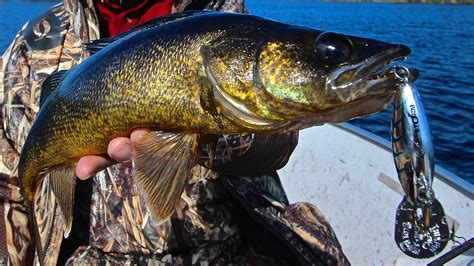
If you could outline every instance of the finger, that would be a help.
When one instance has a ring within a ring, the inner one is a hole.
[[[110,157],[118,162],[126,162],[131,160],[132,154],[132,146],[130,138],[124,137],[119,137],[114,139],[109,143],[108,148],[108,153]]]
[[[115,163],[117,163],[115,161],[110,158],[104,156],[90,155],[86,155],[88,156],[81,157],[76,166],[76,174],[79,179],[84,180],[89,178],[98,172]]]

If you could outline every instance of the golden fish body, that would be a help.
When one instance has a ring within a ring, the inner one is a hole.
[[[31,203],[43,173],[50,172],[52,185],[66,219],[66,233],[70,230],[75,164],[80,157],[90,154],[106,154],[108,142],[117,136],[128,136],[132,129],[144,126],[156,129],[159,133],[151,134],[134,148],[134,178],[155,218],[165,218],[169,216],[186,183],[196,150],[197,134],[225,134],[251,132],[259,133],[294,130],[329,122],[339,122],[382,110],[390,100],[398,86],[398,79],[389,75],[375,75],[374,72],[390,62],[410,54],[408,47],[284,24],[249,15],[206,12],[200,12],[163,17],[121,36],[73,69],[56,77],[57,85],[44,102],[25,143],[19,163],[19,175],[26,200]]]

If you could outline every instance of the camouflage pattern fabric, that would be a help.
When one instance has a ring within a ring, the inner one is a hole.
[[[5,219],[0,219],[1,227],[6,229],[7,254],[2,256],[3,260],[18,265],[32,260],[33,248],[31,241],[31,234],[28,229],[28,223],[27,210],[23,204],[23,200],[19,191],[15,170],[21,148],[35,116],[39,109],[38,103],[41,83],[52,71],[71,68],[79,62],[82,42],[73,34],[68,15],[62,5],[57,5],[44,14],[26,24],[17,35],[14,41],[4,54],[2,69],[3,77],[0,87],[2,102],[2,140],[1,167],[2,173],[9,177],[6,181],[9,187],[2,187],[2,205]],[[37,208],[36,214],[43,243],[49,242],[53,244],[48,252],[48,257],[53,259],[57,256],[61,242],[61,227],[53,226],[53,220],[61,226],[61,220],[58,215],[56,203],[48,186],[41,185],[38,190],[41,197],[37,197],[36,206],[44,206],[44,208]]]
[[[245,211],[252,218],[254,225],[247,221],[241,222],[239,226],[251,245],[259,246],[262,250],[260,252],[269,256],[276,254],[285,257],[280,258],[293,263],[298,262],[302,265],[349,265],[349,262],[345,256],[334,232],[322,213],[314,206],[308,203],[301,203],[289,204],[277,175],[261,175],[263,176],[238,177],[226,176],[223,180],[224,185]],[[267,230],[267,236],[263,238],[269,238],[268,234],[275,236],[272,241],[260,242]],[[246,217],[241,214],[237,217]],[[295,257],[290,256],[297,253]],[[282,242],[278,246],[277,242]],[[251,233],[256,231],[260,233]],[[284,256],[285,252],[289,254]]]
[[[337,262],[343,265],[347,262],[329,225],[315,207],[306,204],[289,206],[280,183],[262,176],[253,178],[222,178],[214,171],[197,165],[193,170],[193,178],[185,189],[175,215],[167,221],[159,222],[152,219],[142,198],[135,193],[129,167],[116,165],[94,176],[90,209],[89,244],[79,247],[69,259],[67,264],[201,264],[285,264],[297,261],[308,265],[314,261]],[[40,87],[44,79],[54,71],[70,69],[88,57],[82,45],[100,37],[98,21],[92,0],[77,1],[65,0],[23,27],[2,57],[0,72],[0,93],[2,128],[0,134],[0,216],[0,251],[0,264],[8,263],[16,265],[32,263],[34,253],[26,208],[19,190],[15,169],[23,143],[39,108]],[[38,189],[35,202],[35,214],[47,260],[46,265],[56,265],[63,240],[63,221],[46,176]],[[254,140],[254,135],[221,136],[215,145],[203,146],[202,166],[213,167],[227,164],[235,158],[244,157]],[[292,256],[276,257],[262,249],[260,244],[249,241],[246,231],[253,229],[235,222],[236,217],[250,217],[274,235],[285,235],[278,241],[296,247],[291,249]],[[189,0],[176,0],[171,11],[178,12],[189,9],[202,9],[241,12],[248,12],[242,0],[193,1]],[[247,193],[266,190],[279,191],[279,196],[263,193],[253,196],[248,203],[245,199]],[[291,151],[280,162],[275,164],[282,167]],[[258,207],[259,202],[266,205]]]

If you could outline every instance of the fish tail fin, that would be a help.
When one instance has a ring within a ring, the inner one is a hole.
[[[172,215],[184,189],[184,188],[191,176],[191,169],[194,165],[197,153],[198,140],[196,134],[181,134],[156,131],[147,133],[135,143],[133,154],[133,174],[137,187],[142,194],[153,217],[160,220],[167,219]]]
[[[44,265],[45,256],[41,242],[41,238],[35,214],[34,203],[36,189],[41,179],[41,177],[37,165],[39,160],[29,160],[30,153],[28,147],[28,138],[23,147],[18,163],[12,173],[13,176],[17,175],[18,177],[20,188],[25,200],[28,211],[28,217],[29,221],[28,226],[38,258],[40,265]],[[31,262],[34,260],[34,254],[32,254]]]
[[[28,160],[28,164],[26,163],[25,156],[22,152],[22,156],[20,159],[21,163],[18,164],[18,176],[20,181],[20,185],[23,192],[28,209],[28,214],[30,222],[30,229],[40,265],[44,265],[46,262],[45,252],[48,248],[48,241],[43,245],[38,225],[35,214],[35,194],[42,176],[42,174],[37,170],[38,168],[39,161],[33,160],[35,161]],[[57,203],[61,209],[62,216],[64,221],[64,236],[67,238],[71,230],[75,187],[76,182],[75,171],[75,165],[69,165],[61,166],[51,170],[49,180],[52,190],[55,195]]]
[[[72,226],[74,207],[75,188],[76,184],[75,165],[71,164],[58,167],[50,171],[50,182],[51,188],[56,198],[56,200],[59,205],[64,223],[64,237],[67,238],[71,232]]]
[[[27,200],[28,216],[29,216],[30,224],[30,231],[32,235],[33,241],[36,251],[38,258],[38,259],[40,266],[43,266],[45,262],[45,255],[42,246],[41,241],[41,237],[39,231],[38,225],[36,219],[34,205],[33,201],[31,201]]]

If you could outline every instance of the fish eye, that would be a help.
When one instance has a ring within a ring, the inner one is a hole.
[[[325,32],[318,36],[316,40],[315,51],[318,57],[324,61],[328,65],[336,65],[341,63],[347,60],[350,56],[352,52],[352,45],[350,41],[346,38],[338,34],[330,32]]]

